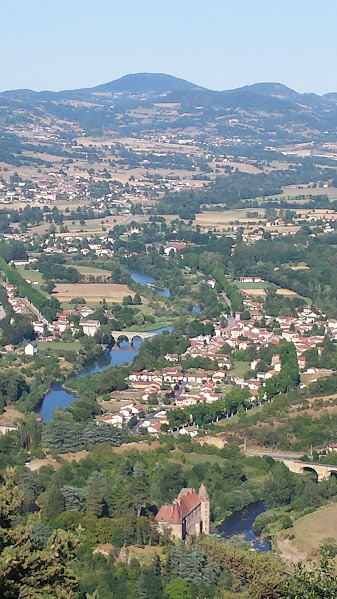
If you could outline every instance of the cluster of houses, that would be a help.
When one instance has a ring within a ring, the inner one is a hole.
[[[306,367],[304,352],[321,344],[324,339],[323,335],[306,335],[315,323],[324,324],[324,331],[333,339],[337,338],[337,319],[323,319],[323,315],[307,306],[295,317],[279,317],[275,319],[280,326],[277,334],[266,327],[256,326],[262,315],[262,304],[246,297],[244,304],[251,314],[251,319],[247,321],[240,321],[240,313],[236,313],[236,320],[233,326],[228,329],[215,325],[215,336],[201,335],[191,339],[190,346],[184,355],[166,354],[166,361],[175,364],[156,371],[148,371],[132,372],[129,376],[129,384],[139,395],[140,400],[147,402],[153,397],[164,398],[166,389],[172,389],[166,396],[171,398],[171,407],[187,407],[200,402],[211,403],[219,400],[223,396],[224,384],[230,384],[249,391],[252,404],[259,402],[261,388],[267,380],[279,374],[282,366],[279,352],[273,354],[269,369],[258,370],[261,361],[258,357],[250,362],[250,378],[239,377],[231,374],[232,363],[230,355],[220,353],[224,342],[233,350],[246,349],[252,344],[258,349],[272,344],[278,346],[281,339],[293,342],[295,346],[300,370],[304,373],[315,374],[320,369]],[[188,355],[208,357],[218,362],[219,368],[214,370],[191,369],[185,372],[179,363],[180,359]],[[157,434],[167,422],[164,406],[160,406],[158,412],[144,425],[151,434]],[[180,432],[192,436],[198,433],[196,428],[183,427]],[[267,324],[272,317],[264,315]],[[312,378],[304,384],[309,384],[317,379]]]
[[[331,209],[313,209],[304,214],[299,214],[293,218],[292,222],[286,222],[281,218],[276,218],[265,223],[260,222],[257,226],[250,231],[245,231],[242,236],[243,242],[247,244],[252,244],[263,239],[265,235],[265,231],[269,233],[271,237],[294,235],[297,231],[299,227],[306,224],[311,225],[318,225],[322,226],[322,232],[326,234],[332,233],[336,231],[337,212]]]
[[[6,282],[5,281],[4,286],[7,294],[8,302],[16,314],[26,314],[28,311],[27,305],[23,299],[17,296],[17,288],[13,285]]]
[[[93,337],[100,327],[100,321],[96,319],[91,319],[87,318],[94,312],[89,306],[83,306],[77,309],[69,309],[57,313],[56,320],[50,323],[44,320],[38,320],[33,323],[34,332],[38,335],[39,338],[48,341],[53,341],[58,337],[59,337],[68,329],[74,331],[76,327],[73,317],[77,317],[78,324],[82,329],[85,335]]]

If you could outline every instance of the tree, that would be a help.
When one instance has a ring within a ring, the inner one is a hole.
[[[77,541],[73,534],[60,530],[55,530],[50,536],[45,544],[34,536],[33,531],[34,520],[29,521],[26,525],[15,527],[13,524],[22,501],[22,494],[15,484],[15,469],[7,469],[0,491],[0,596],[9,599],[20,597],[29,597],[33,599],[47,598],[64,599],[76,599],[78,586],[76,578],[72,570],[72,564]]]
[[[285,599],[335,599],[337,596],[337,581],[335,564],[332,559],[329,559],[327,553],[323,552],[320,566],[316,567],[309,571],[301,564],[297,565],[292,576],[286,580],[281,591],[281,597]]]
[[[267,507],[270,508],[290,503],[291,498],[294,492],[295,486],[295,479],[293,474],[289,471],[287,467],[282,464],[275,464],[270,478],[265,482],[263,493]]]
[[[86,502],[86,511],[91,513],[98,517],[102,516],[105,500],[104,502],[106,491],[106,482],[104,476],[100,472],[96,471],[92,473],[89,479],[85,490]]]
[[[142,303],[141,298],[139,294],[140,293],[136,293],[133,299],[133,304],[136,305],[141,305]]]
[[[170,581],[165,587],[164,598],[167,599],[192,599],[192,594],[188,583],[184,580],[176,578]]]
[[[162,599],[163,595],[161,575],[160,565],[159,558],[155,557],[152,567],[147,567],[143,568],[140,577],[139,577],[137,586],[140,599]]]

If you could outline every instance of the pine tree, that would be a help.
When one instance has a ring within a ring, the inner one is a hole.
[[[42,597],[60,599],[76,599],[78,586],[76,578],[71,568],[77,541],[73,535],[64,531],[54,531],[45,543],[36,539],[33,533],[34,520],[24,526],[12,527],[13,523],[23,499],[22,494],[15,484],[15,473],[13,469],[8,469],[4,476],[4,483],[0,488],[0,597],[10,599],[18,597],[29,597],[33,599]]]
[[[137,586],[140,599],[162,599],[163,596],[162,581],[159,558],[158,559],[158,555],[154,560],[152,567],[144,567],[142,571],[138,580]]]
[[[64,486],[61,490],[63,498],[66,511],[77,512],[82,512],[84,509],[84,493],[83,489],[78,488],[70,486]]]
[[[44,518],[49,521],[55,518],[64,511],[64,502],[63,497],[60,486],[58,484],[54,484],[46,493],[43,500],[43,509],[42,513]]]
[[[105,503],[106,487],[106,481],[103,475],[99,471],[94,471],[88,480],[87,486],[85,490],[86,502],[86,511],[91,513],[98,517],[102,516]]]

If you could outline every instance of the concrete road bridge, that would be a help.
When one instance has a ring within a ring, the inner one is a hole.
[[[270,457],[285,464],[291,472],[298,474],[304,474],[312,472],[317,476],[317,481],[321,482],[328,479],[332,475],[337,476],[337,465],[329,465],[321,463],[305,462],[299,460],[300,454],[291,454],[271,452],[262,452],[245,451],[246,455],[248,456]]]
[[[124,331],[113,331],[112,330],[111,335],[114,339],[117,345],[118,344],[123,340],[127,340],[129,344],[133,345],[135,339],[140,339],[142,340],[152,338],[156,333],[152,331],[148,332],[127,331],[123,330]]]

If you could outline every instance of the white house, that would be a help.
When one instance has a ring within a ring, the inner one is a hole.
[[[31,341],[25,346],[24,351],[25,355],[32,356],[36,354],[38,350],[37,341]]]
[[[84,334],[93,337],[100,327],[100,323],[99,320],[83,320],[79,323],[82,328]]]

